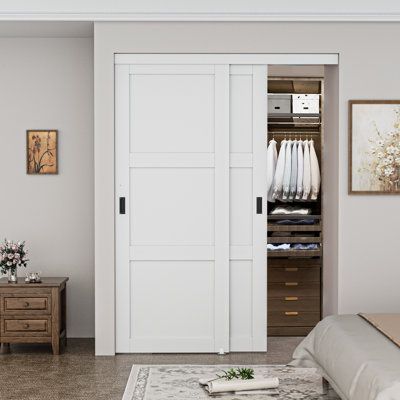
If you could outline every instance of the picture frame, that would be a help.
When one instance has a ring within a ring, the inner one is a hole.
[[[400,194],[400,100],[349,100],[349,110],[348,158],[349,162],[348,169],[348,194],[353,195],[393,195]]]
[[[26,131],[26,173],[29,175],[51,175],[58,174],[58,130],[54,129],[31,129]]]

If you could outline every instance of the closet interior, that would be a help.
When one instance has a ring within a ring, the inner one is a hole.
[[[297,77],[268,77],[268,141],[267,158],[269,175],[267,180],[268,198],[267,254],[268,262],[268,294],[267,315],[269,336],[300,336],[308,334],[321,318],[322,290],[322,225],[322,200],[321,181],[322,171],[324,84],[323,78]]]

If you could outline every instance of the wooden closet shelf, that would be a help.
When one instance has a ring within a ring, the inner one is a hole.
[[[323,239],[319,236],[269,236],[267,239],[267,243],[273,244],[290,243],[321,243]]]
[[[294,127],[301,126],[305,127],[312,126],[320,126],[321,124],[321,122],[320,121],[316,122],[303,122],[295,121],[291,120],[293,121],[268,121],[268,125],[271,126],[275,125],[284,126],[284,125],[291,126],[296,126]]]
[[[317,113],[311,113],[307,114],[303,113],[299,114],[300,113],[269,113],[268,116],[268,118],[320,118],[321,116],[321,114]]]
[[[311,231],[318,232],[322,230],[321,224],[307,225],[290,225],[270,224],[270,222],[267,226],[268,231],[277,232],[302,232]]]
[[[320,257],[322,253],[320,248],[317,250],[279,250],[267,251],[267,257],[269,258],[286,257]]]

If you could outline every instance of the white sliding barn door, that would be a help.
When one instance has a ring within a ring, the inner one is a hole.
[[[117,198],[126,197],[126,215],[117,211],[117,280],[116,286],[117,352],[204,352],[229,351],[229,67],[209,65],[116,65],[116,98]]]
[[[266,297],[267,290],[266,277],[266,177],[267,103],[267,67],[262,65],[230,65],[230,72],[230,351],[266,351]],[[261,197],[261,210],[257,210],[257,197]]]
[[[267,70],[264,66],[142,64],[132,65],[116,65],[116,348],[116,352],[178,352],[261,351],[266,349],[266,211],[256,214],[256,197],[264,197],[267,106],[266,99]]]

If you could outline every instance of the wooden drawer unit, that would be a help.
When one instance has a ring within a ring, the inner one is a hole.
[[[320,282],[320,268],[318,267],[303,268],[295,267],[284,267],[280,268],[268,268],[268,282],[271,283],[299,282],[305,283],[308,282]]]
[[[30,295],[22,297],[19,295],[10,294],[2,296],[2,309],[5,314],[15,314],[15,312],[26,314],[51,314],[51,294],[41,295]]]
[[[319,321],[321,316],[321,258],[268,258],[268,324],[267,328],[269,336],[300,336],[307,335]]]
[[[298,327],[312,326],[316,325],[320,319],[320,312],[309,312],[295,311],[290,310],[286,311],[268,311],[268,326],[278,326],[282,327],[289,326],[300,326]]]
[[[315,312],[320,312],[320,297],[308,297],[288,296],[278,298],[268,298],[268,310],[272,312],[298,311]]]
[[[46,336],[51,337],[51,317],[34,319],[27,318],[13,317],[6,317],[1,320],[1,335],[8,336]]]
[[[61,339],[66,338],[66,283],[69,278],[42,278],[42,283],[26,284],[23,279],[19,279],[17,283],[9,284],[6,278],[0,279],[0,342],[3,346],[12,343],[52,343],[53,354],[59,354]]]

